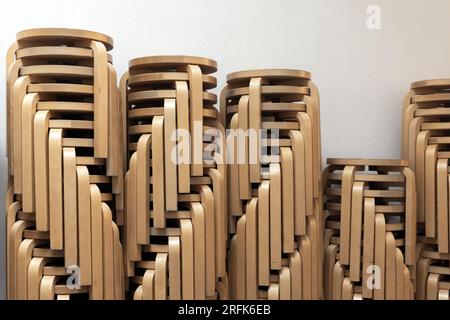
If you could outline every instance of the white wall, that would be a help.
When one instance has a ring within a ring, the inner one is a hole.
[[[313,79],[321,93],[322,147],[324,157],[399,157],[401,101],[411,81],[440,77],[450,77],[450,1],[446,0],[271,0],[222,0],[172,1],[130,0],[126,1],[96,0],[59,1],[55,0],[24,1],[1,1],[0,8],[0,54],[4,55],[8,47],[14,40],[16,32],[26,28],[39,27],[71,27],[95,30],[111,35],[115,39],[114,62],[120,75],[125,70],[129,59],[142,55],[173,54],[199,55],[215,59],[219,62],[218,83],[222,88],[227,73],[243,69],[272,67],[305,69],[312,72]],[[6,178],[4,84],[5,65],[0,63],[0,100],[2,104],[0,111],[0,203],[4,203]],[[370,5],[377,5],[381,7],[382,21],[381,30],[368,30],[366,9]],[[4,218],[0,223],[1,236],[0,269],[0,295],[4,298]]]

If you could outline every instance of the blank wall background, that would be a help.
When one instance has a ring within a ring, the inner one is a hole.
[[[176,54],[198,55],[213,58],[219,62],[218,87],[223,87],[227,73],[248,68],[297,68],[310,71],[321,95],[321,115],[323,157],[357,157],[398,158],[400,154],[400,120],[402,99],[412,81],[433,78],[450,77],[450,1],[446,0],[277,0],[226,0],[221,1],[203,0],[189,1],[153,0],[82,0],[70,1],[41,0],[37,1],[3,1],[0,5],[0,54],[4,57],[8,46],[14,41],[16,32],[26,28],[43,27],[68,27],[88,29],[105,33],[115,38],[115,49],[111,52],[119,75],[125,71],[129,59],[142,55]],[[0,202],[3,206],[7,178],[5,152],[5,64],[0,63]],[[4,214],[3,209],[0,225],[0,297],[5,298],[5,253]],[[381,30],[369,30],[366,26],[368,5],[378,5],[381,9]]]

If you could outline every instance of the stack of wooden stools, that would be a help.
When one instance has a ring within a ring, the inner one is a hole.
[[[123,299],[123,259],[118,227],[115,222],[119,219],[122,206],[122,162],[120,150],[120,120],[118,116],[118,92],[115,72],[108,51],[112,49],[112,39],[105,35],[88,31],[65,29],[33,29],[18,33],[16,43],[11,46],[7,56],[7,127],[9,182],[7,197],[7,294],[9,299],[69,299],[74,298]]]
[[[329,166],[324,170],[325,216],[325,241],[324,282],[326,299],[344,300],[377,299],[375,300],[414,299],[414,269],[416,262],[415,246],[416,242],[416,207],[415,178],[413,173],[407,166],[407,161],[393,160],[328,159]]]
[[[126,259],[126,275],[130,278],[129,291],[134,299],[207,299],[228,298],[227,276],[225,263],[227,233],[226,202],[226,170],[220,141],[224,139],[224,131],[219,113],[214,106],[218,97],[208,90],[216,88],[216,78],[211,75],[217,68],[216,62],[205,58],[181,56],[156,56],[139,58],[130,61],[129,70],[121,79],[121,108],[126,112],[127,128],[125,152],[129,160],[128,171],[125,178],[126,194],[125,249]]]
[[[322,297],[322,267],[323,259],[322,240],[321,167],[319,115],[319,95],[307,71],[275,69],[236,72],[227,76],[228,85],[224,88],[221,98],[221,114],[226,115],[229,129],[227,154],[228,166],[229,231],[232,235],[229,245],[229,262],[231,298],[236,299],[318,299]]]
[[[411,90],[407,95],[404,101],[403,116],[403,146],[402,153],[404,158],[409,160],[411,169],[415,172],[417,181],[418,252],[420,259],[417,265],[417,299],[449,299],[450,281],[450,260],[449,249],[450,245],[449,230],[450,226],[449,211],[449,186],[450,182],[449,169],[450,147],[450,79],[417,81],[411,85]]]

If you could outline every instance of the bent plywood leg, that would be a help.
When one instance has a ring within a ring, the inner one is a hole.
[[[164,117],[154,117],[152,125],[153,129],[152,157],[152,180],[153,202],[154,217],[153,222],[154,227],[159,228],[165,228],[166,225],[165,210],[164,164]]]
[[[178,145],[178,149],[177,154],[179,158],[178,171],[178,187],[180,193],[190,193],[190,166],[191,160],[190,149],[190,145],[189,141],[185,141],[189,136],[189,95],[187,83],[183,81],[176,81],[175,85],[176,87],[176,111],[178,135],[177,137]]]
[[[187,69],[189,77],[189,106],[190,113],[189,118],[190,122],[191,142],[191,150],[192,154],[191,157],[192,161],[191,168],[191,176],[203,176],[203,135],[202,131],[203,127],[203,116],[202,112],[203,98],[203,88],[202,75],[200,67],[196,65],[188,65]]]
[[[114,299],[114,266],[113,239],[112,216],[111,211],[109,207],[106,203],[102,203],[101,207],[102,213],[102,219],[103,229],[102,233],[103,237],[103,275],[104,279],[103,284],[103,295],[104,299],[110,300]]]
[[[154,286],[155,294],[154,296],[155,300],[167,300],[167,273],[168,255],[165,253],[158,253],[156,257],[155,264],[155,284]]]
[[[283,253],[292,253],[294,250],[294,202],[294,179],[293,181],[294,171],[293,156],[290,148],[282,147],[281,150],[281,169],[282,191],[282,229]]]
[[[437,234],[438,246],[439,252],[444,253],[449,253],[448,228],[449,222],[448,193],[448,159],[439,159],[437,162],[437,184],[436,188],[437,198]]]
[[[436,168],[438,145],[429,145],[426,150],[425,157],[426,157],[425,164],[425,226],[426,236],[432,238],[436,237]]]
[[[109,118],[108,111],[108,71],[107,54],[105,46],[103,43],[96,41],[92,41],[91,45],[94,55],[94,153],[97,158],[108,158],[108,122]]]
[[[136,179],[135,188],[136,195],[130,195],[130,197],[136,197],[136,203],[132,205],[136,207],[136,222],[129,222],[135,224],[135,226],[131,227],[130,232],[137,232],[135,236],[138,244],[149,244],[150,217],[149,214],[150,209],[149,207],[150,201],[149,197],[150,193],[150,163],[151,135],[145,134],[139,138],[136,155],[136,158],[133,164],[136,172],[132,177]],[[133,187],[129,192],[133,192]],[[132,231],[135,227],[137,231]]]
[[[271,270],[281,270],[282,235],[281,216],[281,173],[279,164],[270,164],[270,242]]]
[[[262,182],[258,189],[258,220],[257,218],[258,226],[258,285],[263,286],[269,286],[270,280],[270,267],[271,263],[270,246],[270,193],[270,184],[267,180]]]
[[[260,145],[261,114],[261,94],[262,78],[251,78],[249,85],[249,93],[248,116],[248,127],[252,132],[251,133],[254,141],[250,145],[248,150],[252,150],[249,156],[249,159],[252,159],[249,169],[249,175],[250,183],[257,183],[261,182],[260,154],[261,150]]]
[[[279,275],[280,279],[279,290],[279,299],[282,300],[290,300],[291,298],[291,278],[290,269],[287,267],[282,267],[282,270],[281,270]]]
[[[203,208],[199,202],[193,202],[195,203],[190,203],[190,207],[192,216],[192,223],[194,239],[194,253],[195,257],[194,262],[194,284],[195,300],[204,300],[206,296],[205,291],[205,277],[206,279],[205,270],[205,264],[206,258],[205,253],[205,217]]]
[[[341,215],[340,246],[340,260],[341,264],[345,265],[349,265],[350,261],[350,231],[351,221],[352,195],[353,181],[356,169],[354,166],[346,166],[342,174],[341,201]]]
[[[49,205],[50,213],[50,249],[61,250],[63,249],[63,191],[63,170],[62,157],[63,153],[62,144],[62,129],[51,129],[49,133]]]
[[[253,300],[257,299],[258,294],[257,263],[257,215],[258,201],[255,197],[246,205],[246,226],[245,230],[246,234],[245,236],[246,242],[246,272],[245,276],[246,280],[246,299],[250,299]]]
[[[375,274],[375,277],[379,276],[379,280],[376,284],[374,288],[374,300],[383,300],[385,297],[385,254],[386,250],[385,239],[385,217],[381,214],[376,214],[375,219],[375,264],[378,275]]]
[[[180,219],[181,237],[181,258],[182,264],[181,268],[182,274],[181,278],[182,280],[182,300],[193,300],[195,295],[194,294],[194,242],[193,227],[191,221],[187,219]]]
[[[368,281],[370,276],[369,272],[370,268],[374,265],[375,243],[375,198],[364,198],[364,223],[363,256],[363,266],[362,289],[362,298],[372,298],[373,294],[372,285],[369,285]]]
[[[40,192],[39,196],[35,197],[36,221],[36,227],[38,231],[49,231],[48,218],[48,143],[48,122],[51,115],[50,111],[39,111],[35,114],[34,123],[34,142],[35,176],[34,180],[35,182],[35,190]]]
[[[78,205],[78,243],[80,274],[80,285],[90,285],[92,280],[91,275],[92,262],[91,255],[91,219],[90,196],[89,172],[86,166],[77,166]]]
[[[304,235],[306,232],[306,199],[305,170],[304,140],[303,136],[300,131],[291,130],[289,133],[291,140],[291,145],[293,157],[294,164],[294,180],[295,222],[295,236]]]
[[[164,147],[165,161],[164,165],[165,179],[165,200],[166,210],[171,211],[175,211],[178,209],[177,194],[178,189],[177,172],[177,162],[175,150],[176,144],[175,137],[172,136],[176,134],[176,104],[174,99],[166,99],[164,102]]]
[[[35,204],[34,175],[34,149],[33,145],[34,139],[33,140],[34,126],[34,117],[36,110],[36,106],[39,96],[36,92],[25,96],[22,103],[22,165],[21,163],[22,171],[22,192],[23,212],[34,212]]]
[[[29,300],[40,300],[40,290],[41,282],[43,275],[43,271],[44,267],[47,262],[47,258],[38,258],[34,257],[36,258],[32,258],[28,268],[28,287],[27,292]]]
[[[101,196],[100,191],[97,185],[90,185],[91,211],[91,224],[92,258],[92,285],[90,291],[90,297],[95,300],[103,299],[103,286],[104,288],[103,279],[103,251],[102,247],[103,241],[103,218]]]
[[[76,167],[76,159],[75,148],[63,148],[63,160],[64,174],[63,172],[64,181],[63,185],[64,189],[64,240],[65,262],[65,266],[69,267],[74,265],[78,265],[78,250],[77,235],[78,231],[77,212],[77,190]]]
[[[169,263],[169,300],[181,300],[181,262],[180,245],[180,241],[179,237],[169,237],[169,257],[168,255]]]
[[[362,221],[362,212],[363,200],[364,182],[356,182],[353,184],[352,193],[351,221],[350,226],[351,226],[350,233],[350,281],[358,282],[360,278],[361,262],[361,255]]]

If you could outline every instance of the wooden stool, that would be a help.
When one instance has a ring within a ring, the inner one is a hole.
[[[226,169],[224,163],[225,150],[218,142],[224,140],[225,134],[220,115],[214,106],[217,100],[216,95],[208,91],[216,87],[216,78],[212,75],[217,69],[217,63],[209,59],[185,56],[154,56],[130,60],[129,69],[121,78],[121,108],[126,114],[127,124],[125,153],[129,158],[128,171],[125,179],[126,191],[126,241],[125,246],[126,262],[126,275],[130,277],[129,292],[134,299],[227,299],[228,293],[225,260],[227,235],[226,204]]]
[[[229,264],[232,299],[323,299],[322,284],[323,245],[322,239],[320,124],[319,98],[317,89],[310,79],[310,73],[298,70],[268,69],[236,72],[228,75],[227,84],[221,94],[221,108],[222,120],[232,131],[227,142],[232,142],[228,149],[228,200],[231,239],[229,247]],[[264,147],[271,149],[264,156],[260,150]]]
[[[11,195],[8,199],[8,242],[12,243],[8,248],[8,275],[22,273],[25,278],[15,276],[8,279],[8,299],[46,299],[69,298],[74,294],[96,299],[123,299],[122,253],[118,227],[122,222],[123,197],[122,193],[123,183],[122,130],[116,74],[108,51],[112,49],[113,41],[108,36],[94,32],[70,29],[30,29],[18,33],[16,43],[12,45],[8,53],[7,102],[8,165],[11,183]],[[80,289],[72,290],[65,285],[71,269],[78,268]],[[26,225],[26,229],[19,235],[16,229]],[[27,284],[26,269],[33,280]]]
[[[414,298],[413,273],[416,262],[416,196],[414,175],[407,165],[407,161],[397,160],[339,159],[328,159],[328,166],[324,172],[324,188],[325,202],[324,206],[325,222],[325,257],[324,266],[325,298],[330,299],[343,299],[408,300]]]
[[[418,240],[421,246],[420,255],[420,260],[417,267],[417,299],[448,299],[448,288],[450,260],[449,255],[450,239],[449,235],[450,223],[448,202],[449,196],[449,188],[448,161],[450,157],[449,146],[450,141],[449,134],[450,124],[448,118],[450,114],[450,79],[439,79],[415,82],[411,85],[411,89],[404,99],[403,112],[403,140],[402,155],[412,163],[411,167],[416,174],[417,184],[417,200]],[[430,264],[429,268],[423,269],[419,272],[419,266]]]

